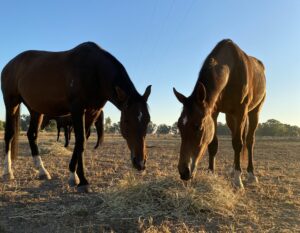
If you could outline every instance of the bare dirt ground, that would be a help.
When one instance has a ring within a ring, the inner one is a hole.
[[[78,194],[75,188],[69,188],[67,184],[68,174],[68,166],[73,146],[73,137],[70,148],[64,150],[63,142],[55,143],[55,133],[41,133],[39,142],[41,153],[45,166],[52,176],[52,180],[37,180],[37,172],[33,167],[28,143],[23,133],[20,143],[20,155],[13,165],[15,180],[8,182],[0,181],[0,232],[187,232],[300,232],[300,139],[258,138],[255,150],[255,166],[260,183],[254,186],[247,184],[245,174],[243,178],[245,188],[244,192],[236,191],[232,186],[228,171],[233,162],[233,152],[230,138],[220,138],[216,176],[206,174],[207,160],[208,155],[202,162],[195,179],[187,188],[182,185],[177,170],[177,165],[180,142],[179,137],[147,137],[147,143],[149,147],[148,152],[147,171],[143,173],[134,172],[130,162],[129,153],[125,142],[120,136],[106,136],[104,143],[99,149],[93,150],[95,138],[89,139],[85,159],[88,180],[91,185],[92,192],[88,194]],[[0,171],[2,175],[3,163],[1,158]]]

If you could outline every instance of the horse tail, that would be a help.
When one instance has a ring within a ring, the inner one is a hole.
[[[97,132],[97,141],[95,146],[94,149],[96,149],[100,146],[99,145],[103,143],[104,137],[104,114],[102,110],[98,118],[95,123],[96,128]]]
[[[14,131],[14,135],[12,139],[11,146],[11,156],[12,160],[15,160],[17,158],[18,152],[19,146],[18,148],[19,139],[20,121],[20,103],[17,107],[17,108],[12,120],[13,126],[12,126]]]

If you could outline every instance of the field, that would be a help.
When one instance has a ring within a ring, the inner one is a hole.
[[[52,176],[52,180],[37,180],[37,170],[34,169],[27,140],[23,133],[20,139],[20,154],[13,166],[15,177],[15,181],[0,183],[0,232],[147,232],[300,232],[300,139],[257,138],[255,153],[255,166],[260,183],[256,185],[247,185],[245,172],[243,176],[245,192],[237,191],[232,187],[228,171],[233,162],[233,152],[230,138],[220,138],[216,175],[206,174],[207,156],[203,160],[194,181],[185,187],[180,180],[177,170],[177,166],[180,138],[171,136],[152,136],[147,138],[148,152],[147,170],[143,174],[132,169],[126,144],[122,137],[109,135],[105,137],[104,144],[97,150],[92,149],[96,138],[91,138],[88,142],[85,160],[88,179],[91,185],[92,192],[88,194],[78,194],[74,188],[69,188],[67,184],[68,174],[68,165],[74,143],[72,138],[70,149],[63,148],[63,142],[55,142],[55,134],[42,132],[39,141],[41,154],[46,167]],[[1,173],[3,168],[3,160],[1,160]]]

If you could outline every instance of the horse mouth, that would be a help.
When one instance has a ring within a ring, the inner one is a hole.
[[[194,176],[195,172],[190,173],[190,172],[186,173],[180,173],[180,176],[181,180],[186,181],[188,181],[194,178]]]
[[[142,171],[146,169],[145,162],[146,164],[146,160],[140,160],[136,158],[132,153],[131,155],[131,159],[133,167],[139,171]]]

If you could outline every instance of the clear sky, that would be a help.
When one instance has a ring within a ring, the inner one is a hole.
[[[273,117],[282,122],[300,126],[300,0],[258,0],[244,1],[236,0],[212,1],[190,0],[158,0],[146,1],[134,0],[122,1],[107,0],[73,1],[53,0],[49,1],[31,0],[22,1],[7,0],[0,2],[0,70],[11,59],[20,52],[31,49],[59,51],[69,49],[84,41],[94,41],[118,58],[126,68],[131,79],[139,92],[143,93],[147,85],[152,84],[152,92],[149,98],[150,114],[153,122],[172,124],[178,119],[182,106],[173,95],[172,87],[186,95],[190,94],[194,86],[203,61],[208,54],[219,41],[225,38],[230,38],[238,44],[245,52],[258,58],[264,62],[266,68],[267,84],[267,98],[261,116],[261,123]],[[105,116],[110,116],[113,122],[119,121],[120,113],[112,104],[108,103],[105,107]],[[5,119],[5,109],[1,96],[0,105],[0,119]]]

